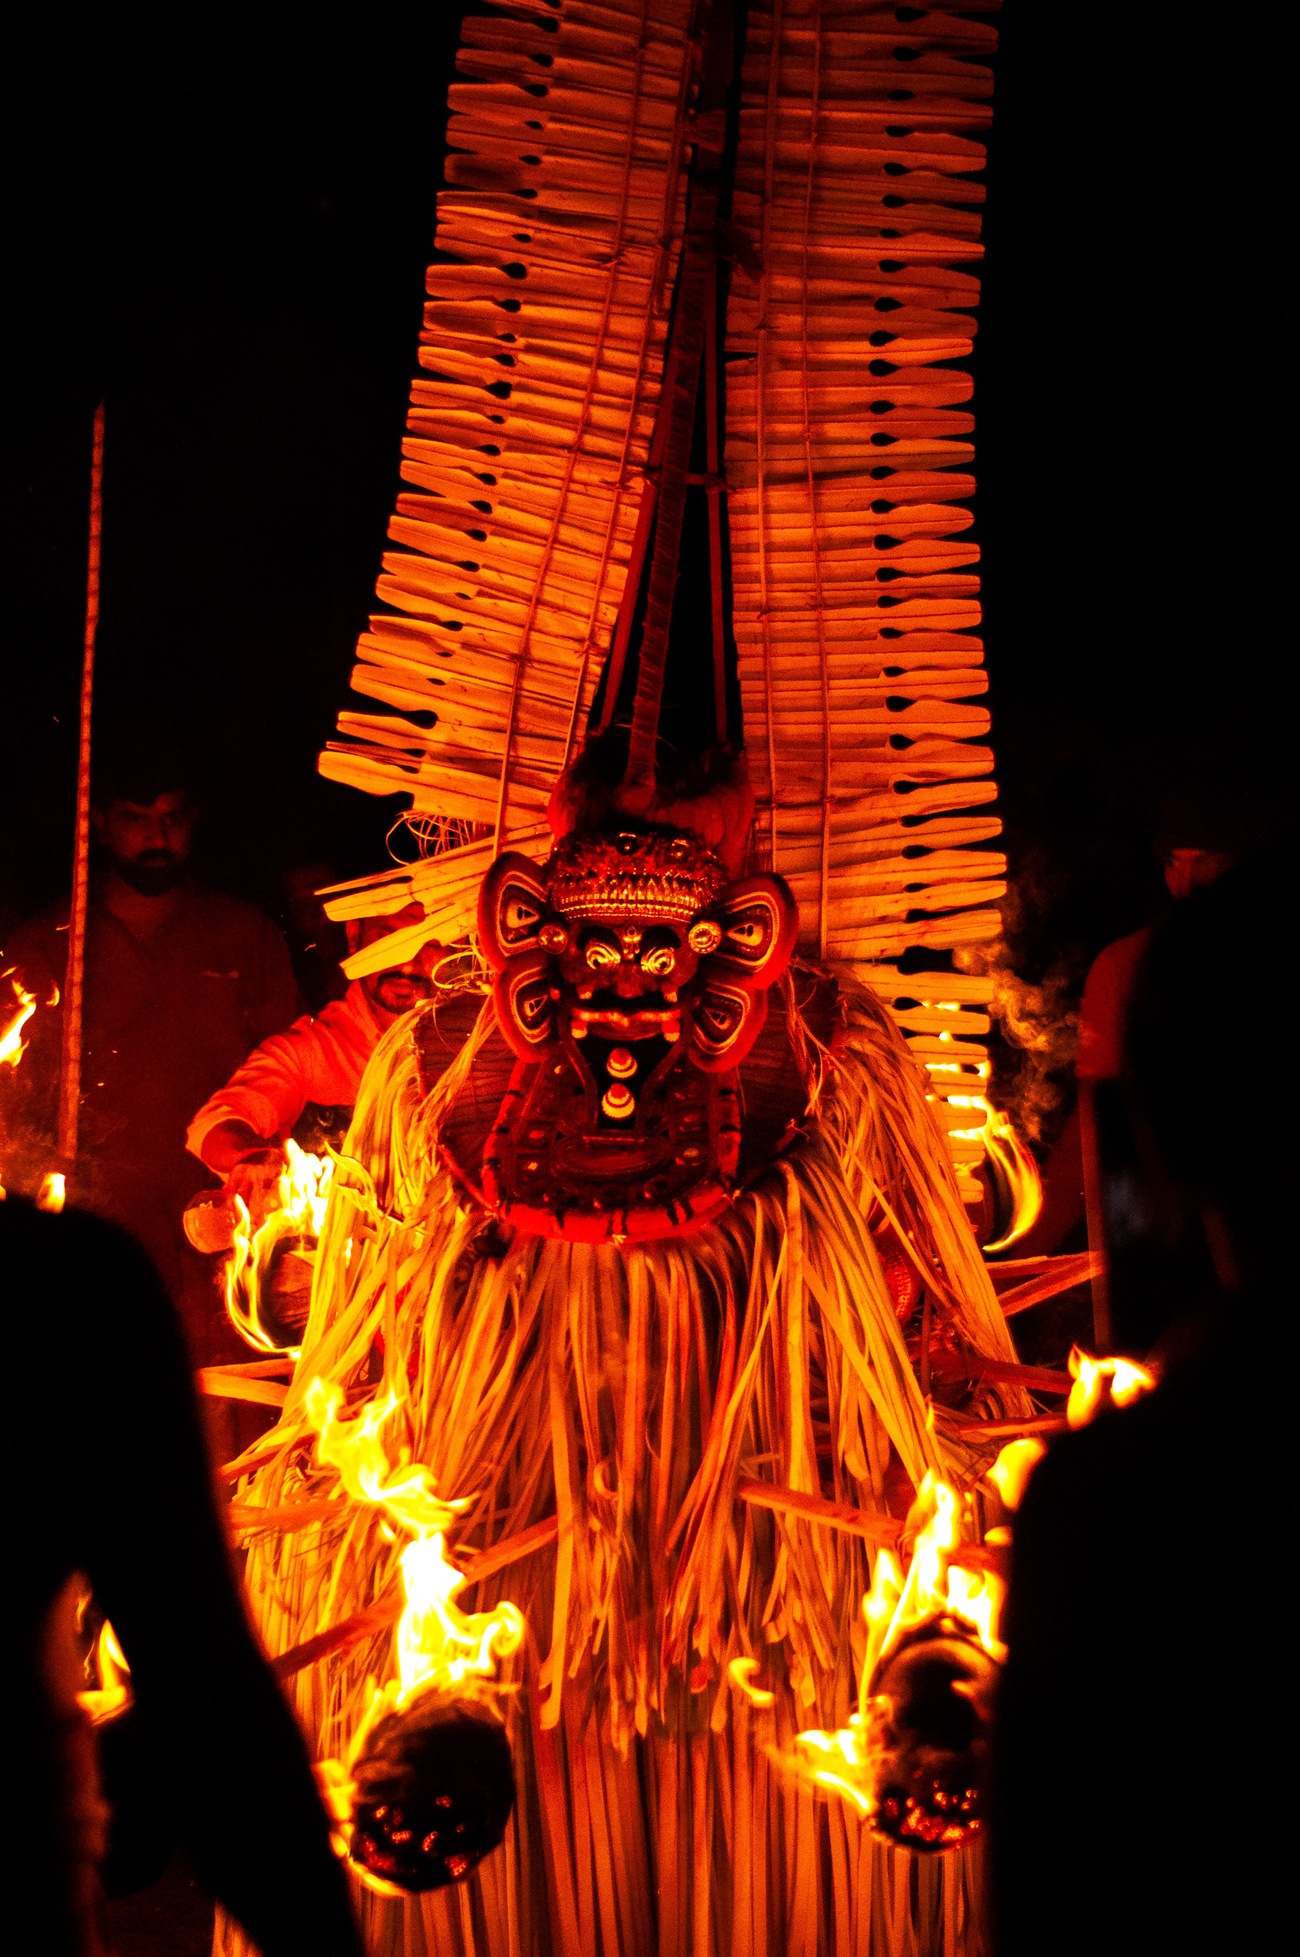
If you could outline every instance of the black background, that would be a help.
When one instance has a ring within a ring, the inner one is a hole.
[[[441,161],[446,92],[461,10],[428,6],[421,14],[204,16],[202,26],[27,27],[10,50],[20,79],[10,175],[12,318],[21,331],[4,390],[13,490],[0,777],[0,923],[50,899],[66,884],[73,794],[91,413],[107,397],[105,567],[97,697],[104,726],[161,725],[196,753],[205,796],[205,873],[275,909],[283,869],[312,860],[349,875],[379,865],[394,807],[319,781],[314,758],[344,700],[352,647],[369,608],[393,494]],[[1075,982],[1099,945],[1148,917],[1161,895],[1150,839],[1160,799],[1173,788],[1281,812],[1290,662],[1278,503],[1283,484],[1280,231],[1259,79],[1268,49],[1197,40],[1190,14],[1013,0],[1002,18],[975,407],[994,734],[1017,897],[1012,949],[1031,979],[1056,966]]]

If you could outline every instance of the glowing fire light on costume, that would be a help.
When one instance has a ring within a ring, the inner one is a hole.
[[[236,1197],[237,1218],[231,1252],[224,1271],[226,1310],[235,1328],[252,1347],[265,1353],[296,1352],[296,1348],[286,1346],[267,1322],[262,1309],[263,1281],[276,1248],[292,1239],[314,1247],[322,1231],[334,1173],[334,1160],[302,1151],[291,1138],[286,1145],[286,1162],[277,1184],[276,1203],[256,1229],[242,1197]]]
[[[1069,1354],[1068,1367],[1073,1383],[1067,1404],[1066,1416],[1069,1427],[1077,1429],[1087,1425],[1108,1402],[1118,1408],[1126,1407],[1156,1387],[1158,1380],[1152,1371],[1122,1357],[1094,1358],[1075,1345]]]
[[[758,1661],[752,1657],[739,1657],[732,1660],[728,1666],[728,1676],[732,1686],[742,1694],[744,1698],[756,1707],[766,1708],[775,1704],[775,1693],[754,1683],[754,1678],[758,1670]]]
[[[51,1171],[43,1177],[36,1200],[38,1209],[52,1213],[58,1213],[63,1210],[66,1200],[66,1176],[63,1172]]]
[[[86,1660],[86,1676],[97,1682],[77,1692],[77,1702],[96,1724],[101,1724],[125,1710],[133,1701],[130,1667],[111,1623],[106,1618],[102,1625],[92,1651]]]
[[[971,1078],[972,1066],[961,1057],[962,1050],[953,1034],[945,1031],[938,1034],[939,1044],[952,1049],[953,1059],[929,1059],[925,1065],[948,1108],[973,1110],[971,1126],[950,1130],[949,1140],[980,1142],[1007,1187],[1011,1200],[1011,1215],[1000,1237],[982,1247],[988,1252],[1002,1252],[1027,1235],[1042,1210],[1043,1190],[1037,1162],[1005,1111],[994,1106],[983,1092],[948,1093],[945,1082]],[[928,1009],[957,1013],[960,1009],[957,1001],[922,1001]],[[987,1059],[975,1063],[973,1071],[980,1081],[986,1081],[991,1070]]]
[[[873,1787],[873,1705],[881,1670],[907,1634],[938,1618],[950,1618],[990,1660],[1000,1664],[1006,1653],[996,1634],[1005,1585],[991,1570],[970,1571],[951,1560],[958,1551],[959,1498],[949,1486],[928,1472],[920,1487],[908,1522],[921,1518],[906,1576],[889,1550],[878,1551],[871,1588],[862,1604],[868,1639],[859,1681],[859,1703],[847,1726],[836,1731],[806,1730],[796,1735],[793,1752],[782,1759],[798,1778],[844,1798],[864,1820],[877,1812]],[[970,1832],[969,1825],[952,1833],[953,1844]]]
[[[35,1012],[37,1003],[35,995],[28,991],[16,973],[10,972],[4,975],[8,977],[17,1002],[17,1009],[0,1028],[0,1064],[16,1067],[25,1053],[27,1044],[22,1036],[24,1027]]]

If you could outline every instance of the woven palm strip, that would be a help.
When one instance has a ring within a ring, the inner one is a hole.
[[[939,1036],[985,1033],[988,983],[971,977],[900,980],[893,961],[910,948],[945,949],[997,934],[1004,857],[976,847],[997,835],[986,709],[970,702],[985,691],[971,517],[971,377],[951,364],[971,352],[977,284],[984,147],[973,137],[990,123],[992,26],[979,19],[994,3],[916,17],[856,0],[761,0],[749,9],[733,222],[742,242],[728,309],[727,468],[744,728],[771,862],[795,887],[807,945],[827,958],[849,961],[892,1003],[932,1075],[959,1171],[980,1159],[979,1117],[959,1103],[977,1089],[982,1051]]]

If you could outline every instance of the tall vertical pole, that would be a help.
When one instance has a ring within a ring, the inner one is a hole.
[[[89,865],[91,751],[94,661],[100,597],[104,407],[102,401],[95,412],[93,427],[87,590],[81,685],[75,833],[67,963],[63,1002],[63,1027],[58,1128],[58,1153],[69,1168],[77,1156],[81,1081],[83,1008]]]

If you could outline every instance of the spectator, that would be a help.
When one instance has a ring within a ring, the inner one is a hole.
[[[1164,1377],[1155,1394],[1055,1443],[1033,1477],[1018,1518],[1004,1631],[1009,1647],[998,1725],[993,1847],[999,1957],[1201,1950],[1226,1920],[1223,1948],[1263,1947],[1248,1921],[1261,1850],[1266,1853],[1287,1676],[1271,1653],[1284,1481],[1273,1410],[1262,1389],[1292,1278],[1289,1225],[1299,1164],[1289,1108],[1250,1027],[1236,1015],[1246,957],[1284,881],[1264,864],[1235,871],[1181,904],[1153,934],[1132,992],[1126,1047],[1129,1104],[1141,1156],[1142,1199],[1154,1239],[1186,1270],[1210,1273],[1170,1302],[1154,1346]],[[1149,1327],[1118,1315],[1115,1332],[1121,1350],[1147,1345]],[[1209,1252],[1201,1266],[1184,1256],[1193,1237]]]
[[[212,1498],[184,1346],[158,1279],[140,1252],[116,1230],[86,1215],[43,1216],[14,1198],[0,1206],[0,1272],[12,1375],[23,1384],[8,1413],[10,1457],[30,1470],[13,1488],[6,1525],[8,1596],[11,1809],[5,1845],[32,1914],[25,1946],[48,1957],[95,1957],[104,1950],[97,1866],[115,1818],[99,1794],[92,1735],[66,1682],[60,1692],[58,1632],[71,1582],[80,1574],[113,1624],[131,1668],[135,1719],[160,1781],[156,1803],[212,1891],[268,1957],[361,1957],[345,1886],[298,1731],[249,1632]]]
[[[1105,946],[1089,968],[1080,1005],[1077,1061],[1078,1097],[1043,1171],[1044,1205],[1030,1234],[1017,1245],[1016,1256],[1048,1254],[1061,1250],[1085,1221],[1085,1169],[1096,1178],[1098,1212],[1110,1207],[1119,1238],[1128,1233],[1125,1215],[1133,1150],[1125,1118],[1116,1105],[1125,1017],[1138,968],[1155,926],[1149,924]],[[1213,883],[1258,846],[1259,832],[1250,812],[1218,805],[1212,795],[1166,801],[1153,843],[1168,895],[1176,903]]]
[[[285,945],[275,925],[248,904],[197,884],[188,867],[199,813],[177,760],[157,746],[111,758],[96,779],[93,816],[97,853],[88,909],[79,1152],[68,1201],[122,1225],[147,1249],[181,1312],[196,1364],[237,1356],[239,1348],[219,1309],[210,1268],[186,1243],[180,1218],[203,1173],[184,1147],[189,1114],[263,1038],[293,1018],[298,999]],[[24,1139],[30,1184],[54,1163],[62,1009],[41,1010],[30,1023],[31,1050],[5,1083],[7,1127]],[[63,989],[66,965],[68,912],[66,902],[20,926],[10,937],[5,960],[44,1002]]]

